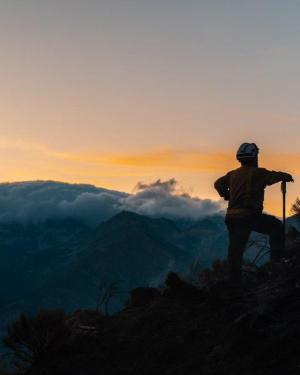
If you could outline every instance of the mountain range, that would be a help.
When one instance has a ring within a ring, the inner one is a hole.
[[[22,311],[33,311],[39,307],[62,306],[68,311],[81,307],[94,308],[99,285],[104,277],[107,282],[120,279],[120,286],[126,292],[136,287],[148,285],[155,286],[162,284],[168,271],[186,272],[189,261],[200,257],[206,266],[214,257],[224,257],[226,253],[227,232],[216,223],[222,219],[216,215],[208,219],[191,222],[176,222],[163,218],[151,218],[126,211],[122,211],[107,221],[101,223],[95,228],[90,227],[82,221],[73,219],[51,220],[37,224],[28,224],[8,223],[0,225],[0,282],[3,286],[0,291],[0,315],[3,329],[8,319]],[[114,300],[109,308],[115,310],[121,307],[120,301]]]

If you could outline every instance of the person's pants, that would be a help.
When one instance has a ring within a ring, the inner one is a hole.
[[[243,254],[251,232],[254,231],[260,233],[269,235],[270,251],[270,258],[272,262],[277,262],[283,257],[285,240],[284,228],[282,222],[273,216],[264,214],[256,215],[255,216],[238,218],[226,218],[225,222],[227,226],[229,234],[228,263],[229,279],[233,281],[241,281]]]

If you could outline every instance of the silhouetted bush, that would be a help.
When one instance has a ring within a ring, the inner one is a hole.
[[[190,262],[188,266],[188,272],[183,276],[183,280],[190,285],[197,287],[201,287],[203,283],[199,283],[199,274],[201,270],[203,267],[204,262],[202,258],[198,257],[190,261]]]
[[[23,312],[16,318],[11,321],[7,326],[6,330],[7,332],[2,341],[5,347],[10,350],[11,359],[9,364],[12,369],[17,370],[21,373],[38,359],[41,355],[49,346],[62,332],[67,317],[62,308],[55,308],[57,309],[49,310],[40,309],[34,314],[29,314],[27,315]]]
[[[292,205],[290,210],[292,214],[296,215],[297,220],[300,221],[300,199],[297,197],[295,201]]]
[[[185,281],[180,278],[178,274],[173,272],[169,272],[165,283],[167,286],[167,288],[163,290],[162,294],[164,297],[179,298],[199,298],[203,299],[206,298],[206,294],[203,291],[192,285],[190,285]]]
[[[213,260],[211,268],[205,267],[199,274],[199,283],[203,285],[204,286],[214,282],[227,280],[228,276],[228,266],[227,261],[226,259],[222,260],[217,258]]]
[[[161,295],[158,289],[150,287],[139,287],[130,291],[130,297],[126,302],[125,300],[125,305],[126,307],[133,306],[145,305],[146,304],[161,296]]]

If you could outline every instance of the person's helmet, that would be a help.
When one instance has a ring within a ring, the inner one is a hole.
[[[259,151],[259,149],[255,143],[244,143],[238,148],[236,156],[237,160],[248,159],[253,159],[257,158]]]

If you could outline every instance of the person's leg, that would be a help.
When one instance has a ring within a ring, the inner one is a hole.
[[[270,251],[270,260],[273,262],[278,262],[283,257],[285,244],[285,238],[284,227],[281,221],[275,217],[267,214],[263,214],[255,220],[253,222],[252,230],[261,233],[269,235]]]
[[[233,282],[240,282],[242,278],[242,265],[243,255],[249,236],[251,232],[248,221],[240,219],[231,219],[226,222],[229,234],[229,241],[228,256],[227,258],[228,264],[229,280]]]

